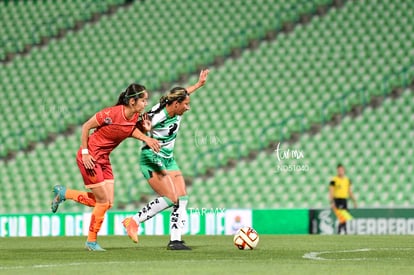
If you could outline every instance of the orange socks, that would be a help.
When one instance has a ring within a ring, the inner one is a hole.
[[[85,205],[90,207],[94,207],[92,214],[89,229],[87,242],[96,242],[97,238],[97,234],[99,231],[104,220],[104,216],[107,210],[112,206],[109,202],[105,203],[97,203],[93,193],[83,191],[67,189],[65,195],[65,199],[69,199]]]
[[[109,203],[96,203],[92,213],[90,224],[87,241],[90,242],[96,242],[97,238],[97,234],[99,231],[104,220],[104,216],[106,212],[109,208]]]
[[[76,190],[67,189],[65,195],[65,199],[70,199],[90,207],[94,207],[96,203],[96,201],[94,195],[90,192],[88,192]]]

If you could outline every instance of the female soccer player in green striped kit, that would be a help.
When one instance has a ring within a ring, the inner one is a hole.
[[[161,148],[159,152],[155,152],[148,146],[143,146],[140,161],[140,169],[152,188],[159,196],[155,199],[151,201],[136,214],[127,218],[122,222],[129,236],[134,242],[138,243],[138,230],[139,224],[146,221],[165,209],[170,207],[174,207],[170,217],[170,227],[171,237],[167,249],[174,250],[190,250],[181,239],[182,230],[186,222],[186,211],[188,199],[184,179],[180,170],[174,159],[173,152],[175,142],[183,114],[190,109],[190,95],[205,84],[209,70],[202,70],[200,74],[198,82],[194,85],[187,88],[175,87],[165,95],[161,97],[160,102],[151,109],[148,113],[152,126],[150,133],[151,137],[159,141]]]

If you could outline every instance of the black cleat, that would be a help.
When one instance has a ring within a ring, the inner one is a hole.
[[[170,241],[167,246],[167,250],[191,250],[191,248],[185,245],[184,242],[185,241]]]

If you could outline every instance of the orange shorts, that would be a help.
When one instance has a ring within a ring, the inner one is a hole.
[[[115,179],[114,178],[111,165],[109,158],[105,160],[100,159],[98,163],[97,161],[93,170],[86,169],[83,164],[82,160],[81,149],[80,149],[77,154],[76,160],[86,188],[92,188],[104,185],[106,181]]]

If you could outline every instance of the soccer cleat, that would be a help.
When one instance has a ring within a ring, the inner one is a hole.
[[[57,210],[61,202],[65,201],[65,199],[66,187],[65,187],[61,185],[57,185],[53,187],[53,192],[55,196],[52,201],[51,205],[51,209],[54,214]]]
[[[192,249],[184,244],[184,241],[179,241],[175,240],[177,241],[170,241],[167,246],[167,250],[192,250]]]
[[[85,244],[85,248],[89,250],[90,251],[96,251],[100,252],[107,251],[101,247],[100,246],[97,242],[86,242]]]
[[[127,217],[129,218],[124,219],[122,223],[127,233],[130,238],[134,243],[138,243],[138,232],[139,224],[137,224],[135,220],[131,217]]]

